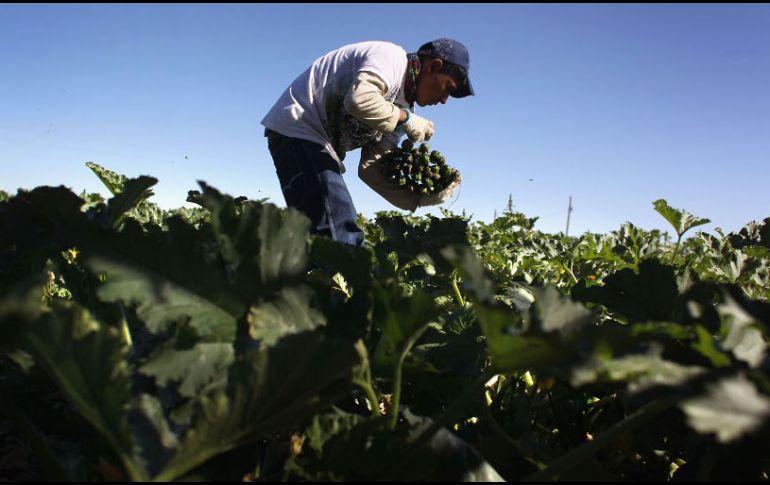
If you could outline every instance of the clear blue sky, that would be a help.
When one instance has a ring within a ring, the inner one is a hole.
[[[285,206],[259,122],[288,84],[316,58],[344,44],[367,40],[389,40],[411,51],[435,37],[454,37],[469,47],[475,96],[417,110],[436,124],[436,134],[430,143],[464,174],[461,192],[449,208],[487,222],[505,208],[510,193],[516,210],[541,218],[535,227],[549,233],[565,230],[568,196],[574,197],[570,233],[612,231],[628,220],[646,229],[669,229],[651,205],[658,197],[714,222],[702,229],[733,231],[770,213],[770,5],[444,4],[212,4],[122,5],[0,4],[0,188],[13,193],[19,188],[63,184],[75,190],[108,193],[84,164],[89,160],[130,176],[151,175],[160,179],[153,201],[166,208],[180,207],[199,178],[231,195],[266,198]],[[377,210],[395,209],[357,179],[358,151],[348,154],[346,180],[358,210],[369,217]],[[418,214],[439,212],[420,208]]]

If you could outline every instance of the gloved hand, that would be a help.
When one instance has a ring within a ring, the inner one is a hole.
[[[414,142],[419,143],[430,140],[434,133],[433,121],[432,122],[411,112],[409,119],[404,123],[403,128],[404,132],[408,137],[408,138]]]

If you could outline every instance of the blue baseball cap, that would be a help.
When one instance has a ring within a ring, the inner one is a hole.
[[[447,38],[442,38],[427,43],[420,47],[417,54],[422,54],[432,58],[436,58],[460,66],[465,70],[466,76],[465,83],[458,87],[456,91],[451,96],[457,98],[461,98],[470,95],[475,95],[469,77],[469,54],[467,48],[461,43],[455,40]]]

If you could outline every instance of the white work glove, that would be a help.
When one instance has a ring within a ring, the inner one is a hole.
[[[413,113],[409,113],[409,118],[403,125],[404,132],[410,140],[416,143],[419,143],[430,140],[434,133],[434,129],[433,122],[428,120]]]

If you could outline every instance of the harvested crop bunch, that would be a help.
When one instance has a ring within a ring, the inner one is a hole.
[[[412,141],[407,139],[398,147],[382,156],[382,167],[388,180],[393,183],[411,192],[416,192],[424,195],[439,194],[449,189],[454,190],[460,181],[460,175],[458,170],[449,166],[441,153],[436,150],[431,151],[428,143],[422,143],[419,147],[415,147]]]

